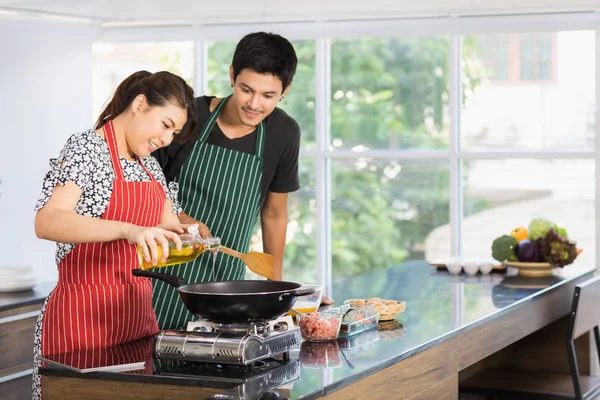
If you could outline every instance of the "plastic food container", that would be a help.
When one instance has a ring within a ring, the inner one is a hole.
[[[379,340],[379,332],[377,329],[373,329],[363,332],[362,334],[344,338],[338,338],[338,343],[341,349],[346,355],[353,354],[360,354],[366,350],[374,348],[374,344]]]
[[[315,292],[309,295],[297,297],[296,301],[294,304],[293,309],[300,313],[305,314],[311,313],[317,311],[320,306],[323,292],[323,287],[319,285],[315,284],[306,284],[301,287],[304,288],[314,288]],[[295,315],[291,310],[286,314],[291,315]]]
[[[304,340],[316,342],[323,341],[335,340],[339,333],[341,322],[341,314],[338,312],[328,312],[317,312],[306,314],[300,314],[296,316],[297,321],[300,328],[301,335]]]
[[[375,312],[375,305],[369,305],[357,309],[353,308],[348,304],[344,304],[340,306],[330,310],[331,311],[339,312],[342,316],[342,322],[340,327],[340,331],[338,335],[339,338],[348,337],[376,327],[379,321],[379,314]]]
[[[342,365],[340,350],[338,343],[335,341],[321,342],[321,343],[305,341],[301,345],[299,357],[302,367],[314,368],[333,367],[337,367]]]
[[[367,305],[356,307],[354,307],[349,304],[344,304],[328,311],[333,311],[338,312],[342,314],[342,324],[349,324],[366,319],[375,315],[375,305]]]
[[[342,323],[340,329],[338,337],[345,338],[359,334],[368,330],[376,328],[379,322],[379,313],[366,318],[350,323],[346,324]]]

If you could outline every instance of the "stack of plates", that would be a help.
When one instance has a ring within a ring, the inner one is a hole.
[[[33,275],[34,271],[32,266],[19,265],[21,266],[0,266],[0,293],[15,292],[30,290],[38,283],[37,279]]]

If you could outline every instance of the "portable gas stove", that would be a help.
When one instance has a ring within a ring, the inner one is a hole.
[[[282,355],[285,362],[289,361],[289,351],[298,348],[302,342],[299,328],[294,325],[291,316],[286,316],[276,320],[260,323],[238,324],[218,324],[206,321],[199,321],[189,322],[186,331],[178,331],[168,330],[159,332],[155,337],[154,354],[157,359],[174,360],[246,366],[252,368],[256,362],[277,356]]]

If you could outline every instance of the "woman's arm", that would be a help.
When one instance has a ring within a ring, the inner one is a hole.
[[[40,238],[65,243],[75,243],[108,242],[122,239],[126,239],[131,243],[139,245],[142,249],[146,260],[151,261],[155,264],[158,260],[157,243],[163,247],[163,262],[168,255],[168,239],[173,240],[179,249],[182,243],[176,233],[158,227],[146,228],[123,222],[99,219],[81,215],[75,212],[75,208],[83,190],[73,182],[67,182],[64,186],[57,185],[46,205],[36,213],[35,222],[35,233]]]
[[[57,185],[47,204],[37,212],[35,219],[35,233],[40,238],[65,243],[72,243],[107,242],[127,238],[127,233],[134,225],[116,221],[111,221],[80,215],[75,212],[75,207],[82,193],[82,189],[72,182],[68,182],[63,186]]]

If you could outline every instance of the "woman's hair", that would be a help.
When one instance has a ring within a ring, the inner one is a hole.
[[[182,78],[167,71],[152,73],[145,71],[137,71],[120,83],[113,95],[111,100],[99,116],[94,128],[99,129],[109,120],[115,118],[126,110],[138,95],[143,94],[149,106],[158,107],[172,104],[187,110],[187,120],[181,132],[176,137],[177,142],[185,142],[198,130],[198,122],[195,109],[195,100],[193,90]]]

